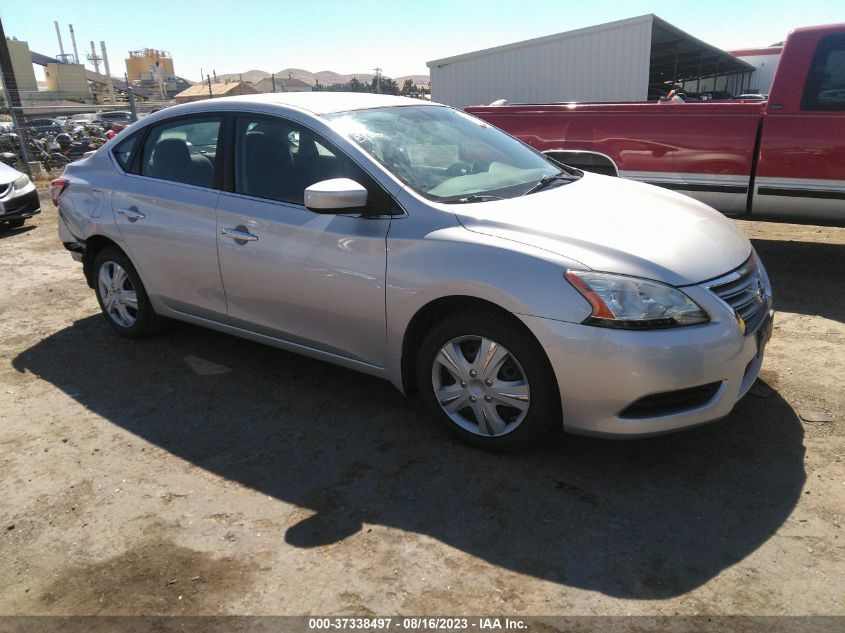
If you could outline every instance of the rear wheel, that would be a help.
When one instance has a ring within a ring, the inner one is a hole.
[[[149,335],[157,331],[160,325],[160,318],[155,313],[136,270],[124,253],[115,248],[105,248],[96,255],[93,268],[96,295],[104,316],[113,329],[124,337],[137,338]]]
[[[537,342],[528,333],[501,316],[469,312],[452,316],[431,330],[423,341],[417,362],[417,382],[422,400],[450,432],[469,444],[485,449],[503,451],[515,450],[537,442],[555,428],[560,428],[560,409],[558,392],[548,360]]]

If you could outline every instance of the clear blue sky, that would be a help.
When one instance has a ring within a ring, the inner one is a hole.
[[[227,0],[135,0],[101,0],[48,2],[37,0],[1,0],[0,13],[6,34],[28,41],[31,49],[46,54],[59,53],[53,21],[60,21],[66,53],[72,51],[67,25],[73,23],[80,49],[90,50],[90,41],[106,40],[113,74],[124,72],[123,58],[129,50],[149,47],[171,51],[177,74],[197,81],[201,69],[218,74],[258,69],[274,72],[287,67],[344,72],[370,72],[379,65],[387,75],[427,74],[426,61],[460,53],[649,13],[653,13],[704,41],[723,48],[762,46],[784,39],[792,27],[845,21],[845,3],[841,0],[811,0],[796,2],[725,0],[656,0],[651,2],[614,0],[580,2],[557,0],[492,1],[460,0],[377,1],[371,0]]]

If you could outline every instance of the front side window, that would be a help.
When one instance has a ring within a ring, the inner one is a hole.
[[[845,35],[833,35],[821,39],[815,52],[805,86],[802,102],[802,110],[841,111],[845,110]]]
[[[164,180],[205,187],[213,187],[216,152],[221,123],[220,117],[206,116],[200,116],[161,123],[152,127],[144,144],[141,168],[141,175]]]
[[[282,118],[245,115],[238,117],[236,124],[234,186],[236,193],[299,205],[304,205],[304,191],[308,186],[327,179],[350,178],[368,189],[368,202],[362,213],[390,213],[390,200],[388,194],[379,186],[357,165],[321,136],[303,126]]]
[[[482,121],[452,108],[431,106],[400,106],[338,113],[330,116],[337,129],[362,147],[387,169],[419,193],[435,201],[448,202],[480,199],[484,196],[506,198],[524,194],[543,178],[554,176],[561,170],[534,150]]]

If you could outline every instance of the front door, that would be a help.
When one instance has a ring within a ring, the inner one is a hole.
[[[845,216],[845,108],[845,35],[838,34],[819,37],[806,33],[791,46],[796,67],[803,58],[807,71],[803,90],[797,89],[792,82],[784,82],[790,90],[778,89],[778,79],[768,103],[763,129],[755,187],[754,212],[799,214],[809,212],[814,217],[826,217],[841,221]],[[798,72],[793,83],[798,83]]]
[[[359,167],[319,136],[289,120],[244,114],[236,119],[233,192],[221,193],[217,209],[219,260],[231,325],[377,366],[386,364],[385,284],[386,238],[390,222],[389,216],[369,217],[363,214],[323,214],[310,211],[303,206],[304,188],[317,181],[346,176],[369,188],[368,206],[383,204],[389,213],[388,197]]]

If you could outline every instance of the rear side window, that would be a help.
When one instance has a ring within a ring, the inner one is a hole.
[[[826,37],[820,40],[814,55],[808,75],[802,102],[802,110],[831,111],[845,111],[845,35],[839,34]]]
[[[218,139],[221,127],[221,118],[216,116],[199,116],[188,118],[182,118],[153,126],[145,142],[141,159],[141,175],[157,179],[205,187],[213,187]]]
[[[131,136],[120,143],[112,150],[117,162],[124,171],[129,172],[132,164],[132,160],[140,138],[140,133],[136,133]]]

